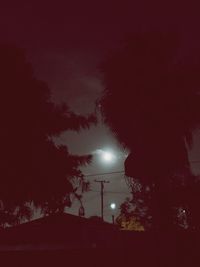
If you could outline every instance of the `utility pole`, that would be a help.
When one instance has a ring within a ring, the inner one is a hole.
[[[112,215],[112,220],[113,226],[115,224],[114,217],[114,215]]]
[[[102,220],[104,220],[103,207],[104,201],[103,203],[104,191],[104,183],[109,183],[109,181],[101,180],[96,180],[94,181],[101,184],[101,216]]]

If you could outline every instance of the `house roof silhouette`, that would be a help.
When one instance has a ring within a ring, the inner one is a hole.
[[[104,222],[100,220],[92,219],[88,219],[64,213],[65,214],[57,214],[48,216],[41,218],[25,223],[12,227],[4,229],[0,231],[0,250],[25,250],[60,249],[73,248],[92,247],[101,244],[105,246],[108,241],[110,235],[114,236],[114,234],[118,229],[117,227],[109,223]]]

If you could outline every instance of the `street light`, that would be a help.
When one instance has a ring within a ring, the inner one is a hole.
[[[115,203],[111,203],[110,206],[111,209],[114,210],[116,209],[116,204]]]
[[[114,224],[115,223],[114,216],[114,212],[116,208],[116,203],[112,203],[111,202],[110,207],[113,212],[112,213],[112,223]]]

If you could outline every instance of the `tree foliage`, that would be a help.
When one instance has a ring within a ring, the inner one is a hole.
[[[154,195],[153,202],[154,210],[153,212],[154,224],[159,221],[160,225],[157,227],[167,228],[174,219],[174,210],[182,195],[190,185],[190,183],[195,183],[195,178],[191,172],[188,156],[188,148],[192,148],[193,135],[193,131],[199,128],[200,118],[200,79],[199,77],[200,65],[189,57],[184,58],[181,52],[181,43],[179,37],[174,33],[147,32],[133,35],[132,39],[120,49],[111,55],[102,65],[102,71],[104,75],[104,79],[105,89],[99,103],[104,120],[110,127],[121,143],[131,151],[125,162],[125,171],[127,176],[140,179],[140,182],[144,185],[150,186],[152,195]]]
[[[141,223],[134,217],[128,217],[124,215],[119,215],[116,219],[117,224],[120,226],[121,230],[134,231],[144,231],[145,229],[143,225],[141,225]]]
[[[73,184],[72,180],[78,178],[81,182],[84,178],[80,170],[80,166],[89,163],[91,159],[90,155],[83,156],[71,155],[66,146],[56,146],[52,139],[58,136],[64,131],[71,130],[78,131],[82,129],[89,128],[90,124],[96,122],[96,118],[92,115],[86,117],[74,114],[66,104],[57,105],[52,102],[50,91],[46,83],[36,78],[31,65],[26,59],[24,52],[20,49],[13,46],[4,45],[0,45],[0,119],[1,126],[0,137],[0,178],[0,198],[2,203],[1,208],[4,213],[16,213],[18,209],[25,211],[24,204],[29,204],[39,207],[48,208],[53,211],[62,210],[65,205],[69,206],[70,202],[68,194],[73,191]]]

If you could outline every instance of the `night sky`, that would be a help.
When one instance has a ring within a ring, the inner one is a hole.
[[[95,101],[101,94],[103,86],[99,65],[113,49],[117,49],[134,31],[154,30],[168,30],[172,29],[178,31],[182,37],[182,46],[181,51],[184,55],[191,54],[195,57],[199,54],[200,37],[198,8],[194,6],[184,6],[183,2],[170,4],[168,0],[166,6],[162,0],[162,5],[154,1],[131,1],[132,5],[121,1],[113,4],[107,1],[55,1],[43,2],[31,1],[8,1],[0,6],[0,41],[4,43],[13,43],[25,49],[28,57],[32,63],[37,77],[47,81],[52,92],[52,98],[56,103],[65,102],[77,113],[86,114],[93,112],[95,108]],[[116,171],[123,171],[123,162],[126,155],[107,127],[100,121],[97,126],[81,133],[63,133],[56,143],[67,144],[71,152],[79,154],[91,153],[95,156],[93,163],[87,168],[82,170],[87,174],[106,173]],[[92,191],[85,195],[83,201],[86,211],[86,216],[100,215],[100,187],[92,181],[96,179],[101,178],[111,181],[105,187],[105,220],[111,220],[111,213],[108,203],[115,202],[118,206],[128,195],[128,188],[124,180],[123,175],[119,173],[105,176],[90,177]],[[110,164],[101,161],[98,153],[95,153],[101,149],[113,150],[117,160]],[[193,150],[190,154],[191,161],[200,160],[199,151],[198,132],[195,138],[195,145]],[[78,214],[78,204],[74,202],[73,207],[69,212]],[[192,163],[196,174],[200,174],[200,164]]]

